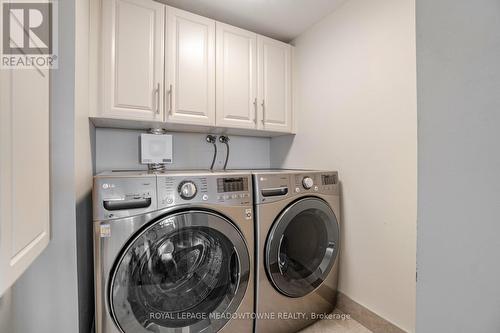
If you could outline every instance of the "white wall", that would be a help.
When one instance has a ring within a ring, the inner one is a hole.
[[[481,333],[500,332],[500,169],[500,2],[496,0],[467,1],[463,0],[418,0],[417,4],[418,130],[419,159],[418,251],[417,314],[417,332],[470,332]]]
[[[96,133],[96,172],[109,170],[138,169],[144,169],[148,167],[140,164],[140,134],[146,131],[115,129],[105,129],[97,128]],[[173,169],[209,169],[213,156],[213,145],[205,142],[206,134],[188,133],[181,133],[173,132],[173,158],[173,163],[167,167]],[[230,154],[227,169],[253,168],[270,168],[270,139],[258,137],[230,136]],[[214,169],[222,169],[226,154],[226,146],[217,141],[218,152]]]
[[[415,316],[416,202],[417,149],[415,39],[414,0],[349,0],[345,4],[300,36],[295,42],[295,89],[297,101],[298,132],[295,138],[286,137],[271,139],[272,166],[338,170],[342,185],[342,239],[340,275],[340,290],[348,296],[406,331],[413,332]]]

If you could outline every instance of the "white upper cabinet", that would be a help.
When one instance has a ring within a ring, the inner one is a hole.
[[[217,22],[216,27],[216,122],[217,126],[244,128],[257,128],[257,123],[256,115],[257,103],[257,34],[225,24]]]
[[[49,243],[50,235],[49,133],[49,71],[42,69],[17,69],[11,70],[1,69],[0,74],[0,237],[0,296],[12,285]]]
[[[165,76],[166,80],[165,98],[166,102],[166,122],[171,122],[215,126],[215,21],[204,17],[170,7],[167,7],[167,54],[166,59],[167,63]]]
[[[203,131],[215,126],[237,134],[276,135],[293,132],[292,95],[292,46],[239,28],[168,6],[152,0],[102,0],[102,61],[100,65],[103,77],[99,110],[95,112],[97,118],[93,122],[99,126],[111,126],[137,128],[156,127],[156,122],[161,122],[161,126],[173,130]],[[138,122],[121,120],[143,120]]]
[[[258,75],[259,97],[260,121],[259,128],[267,130],[288,132],[292,132],[292,116],[291,57],[292,47],[288,44],[262,36],[258,36]]]
[[[128,119],[163,121],[164,57],[165,6],[157,2],[149,0],[104,0],[103,5],[103,73],[104,77],[103,108],[100,116]]]

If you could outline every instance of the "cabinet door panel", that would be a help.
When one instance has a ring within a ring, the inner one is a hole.
[[[0,74],[0,187],[0,295],[11,286],[48,244],[50,238],[49,143],[49,70],[24,69],[26,70],[2,70]]]
[[[262,36],[258,36],[259,63],[259,99],[261,111],[261,127],[267,130],[291,132],[292,128],[291,65],[291,46],[287,44]]]
[[[12,87],[12,156],[13,206],[13,228],[12,233],[13,237],[12,252],[13,258],[33,242],[37,242],[37,238],[47,237],[49,216],[49,140],[48,136],[49,130],[49,112],[48,71],[44,71],[45,78],[35,70],[22,71],[17,69],[13,74]],[[30,98],[25,98],[29,91]],[[32,167],[35,161],[36,167]]]
[[[167,84],[166,93],[169,98],[168,102],[167,121],[189,124],[214,125],[215,121],[215,21],[177,9],[168,7],[167,26],[167,40],[168,46],[167,57],[168,65],[166,71]]]
[[[103,115],[127,119],[163,120],[162,113],[162,103],[164,56],[164,32],[165,6],[156,2],[147,0],[108,0],[103,3],[103,17],[104,97]]]
[[[217,73],[216,78],[217,83],[216,102],[216,111],[217,125],[222,126],[248,128],[256,128],[256,122],[257,75],[256,56],[256,34],[221,23],[217,23],[217,35],[216,44],[217,64],[216,69]]]

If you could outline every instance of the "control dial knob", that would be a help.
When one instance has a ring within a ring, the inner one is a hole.
[[[313,179],[309,177],[304,177],[302,181],[302,184],[305,189],[311,189],[314,184]]]
[[[197,193],[197,189],[195,184],[191,181],[184,181],[178,186],[178,191],[180,195],[183,199],[189,200],[195,197]]]

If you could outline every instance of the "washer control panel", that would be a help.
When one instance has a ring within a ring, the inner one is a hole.
[[[215,210],[217,205],[245,207],[245,219],[252,219],[253,196],[252,177],[250,173],[230,172],[170,172],[160,173],[144,171],[112,171],[102,173],[94,177],[93,203],[94,219],[100,221],[137,215],[151,212],[165,208],[184,205],[197,206],[213,205]]]
[[[252,195],[251,176],[244,174],[214,173],[214,174],[198,176],[194,174],[157,174],[158,201],[158,207],[159,209],[175,205],[200,203],[203,204],[222,204],[239,206],[240,205],[252,205]]]
[[[310,177],[307,176],[302,179],[302,185],[304,188],[305,189],[309,189],[313,187],[314,183],[313,179]]]
[[[182,198],[186,200],[190,200],[194,198],[195,197],[197,192],[197,188],[194,182],[190,181],[183,181],[183,182],[179,184],[178,191],[178,192],[181,197]]]
[[[94,179],[94,192],[93,196],[94,214],[94,219],[99,220],[110,219],[130,216],[149,212],[157,209],[156,184],[156,178],[154,175],[140,174],[131,176],[121,177],[112,175],[96,176]]]

